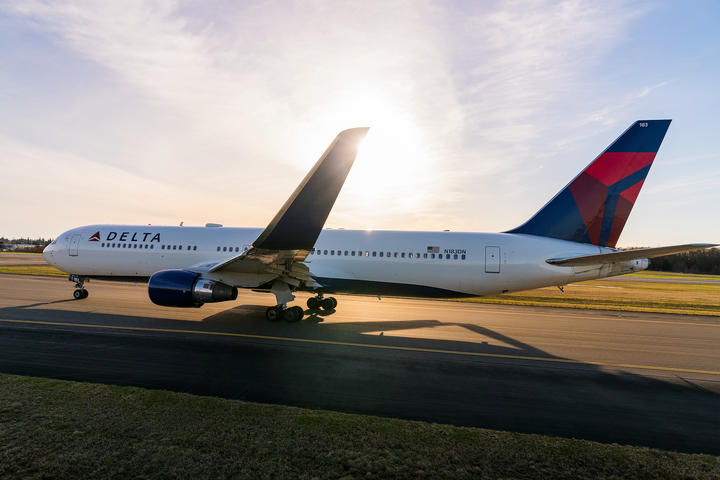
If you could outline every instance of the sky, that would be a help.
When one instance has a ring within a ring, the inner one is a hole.
[[[561,1],[375,2],[303,1],[263,2],[201,1],[45,2],[0,0],[0,236],[54,237],[71,227],[99,223],[186,225],[265,226],[339,131],[356,126],[372,127],[325,226],[336,228],[497,232],[513,228],[527,220],[636,119],[672,118],[673,122],[617,245],[650,246],[695,242],[720,242],[720,37],[720,3],[713,1]]]

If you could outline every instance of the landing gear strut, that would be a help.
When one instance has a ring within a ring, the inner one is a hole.
[[[310,310],[318,310],[322,308],[323,310],[328,311],[334,310],[337,306],[337,300],[333,297],[322,298],[324,294],[320,293],[314,297],[310,297],[307,301],[307,305]]]
[[[277,305],[273,307],[269,307],[266,311],[266,318],[270,321],[274,321],[283,320],[289,322],[298,322],[304,317],[304,311],[300,306],[287,307],[287,303],[295,299],[295,297],[288,284],[278,279],[272,284],[271,291],[276,297]]]
[[[74,299],[78,300],[83,299],[88,297],[89,293],[84,287],[84,278],[77,275],[70,275],[68,280],[75,283],[76,290],[73,293]]]

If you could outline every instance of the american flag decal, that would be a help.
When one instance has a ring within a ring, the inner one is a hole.
[[[427,249],[427,253],[438,253],[440,252],[440,248],[437,246],[428,246]]]

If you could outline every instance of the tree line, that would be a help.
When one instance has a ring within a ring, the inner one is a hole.
[[[651,259],[650,263],[649,270],[699,274],[713,274],[720,275],[720,249],[716,248],[707,249],[670,255]]]
[[[0,251],[8,251],[38,253],[42,252],[45,247],[52,241],[52,239],[38,238],[36,239],[20,237],[22,238],[9,239],[5,237],[0,237]],[[21,248],[16,248],[15,245],[25,245]]]

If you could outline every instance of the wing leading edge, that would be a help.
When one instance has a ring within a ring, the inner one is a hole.
[[[548,259],[546,262],[553,265],[564,266],[584,266],[604,264],[634,260],[639,259],[646,259],[679,253],[693,251],[718,246],[717,244],[711,244],[698,243],[694,244],[689,244],[669,246],[653,248],[645,248],[628,250],[606,253],[580,256]]]
[[[301,282],[312,282],[308,268],[302,262],[313,247],[323,227],[357,155],[360,141],[366,136],[369,127],[362,127],[345,130],[340,132],[265,229],[253,243],[252,248],[237,256],[208,268],[210,272],[222,271],[244,273],[271,273],[287,283],[296,286]]]

